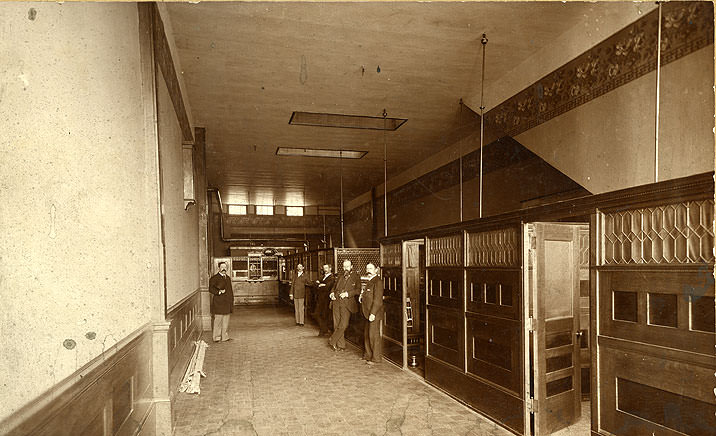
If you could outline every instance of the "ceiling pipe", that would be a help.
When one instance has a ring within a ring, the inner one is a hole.
[[[225,238],[224,226],[223,205],[221,198],[220,192],[218,188],[207,188],[207,193],[215,193],[218,200],[220,220],[219,223],[220,230],[219,235],[222,242],[234,242],[257,241],[261,240],[265,241],[269,241],[269,239],[247,238]],[[307,239],[299,240],[301,239],[293,238],[291,239],[280,239],[280,241],[303,242],[306,244],[308,243]]]
[[[485,57],[486,45],[488,41],[486,34],[483,33],[481,40],[483,50],[482,51],[481,91],[480,106],[480,152],[479,175],[479,218],[482,218],[483,214],[483,151],[484,129],[484,85],[485,63]]]

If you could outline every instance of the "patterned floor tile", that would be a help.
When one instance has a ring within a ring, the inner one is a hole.
[[[350,346],[346,352],[332,352],[324,338],[316,337],[317,329],[308,325],[302,328],[295,326],[292,311],[284,307],[253,307],[236,309],[230,323],[231,342],[214,344],[208,334],[202,338],[210,344],[206,352],[204,368],[207,377],[201,380],[201,395],[178,393],[175,407],[175,436],[202,435],[311,435],[458,435],[477,434],[484,436],[510,435],[510,433],[421,382],[414,376],[386,363],[370,367],[360,360],[360,351]]]

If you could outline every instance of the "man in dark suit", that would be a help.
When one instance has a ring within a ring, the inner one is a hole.
[[[306,276],[304,274],[304,268],[302,264],[298,264],[296,270],[296,274],[292,280],[289,298],[294,301],[294,305],[296,325],[303,326],[304,324],[304,317],[305,309],[304,305],[305,299]]]
[[[361,305],[362,313],[366,320],[364,331],[364,344],[365,348],[363,358],[370,365],[381,362],[382,358],[382,352],[381,347],[382,343],[381,326],[381,321],[383,318],[383,283],[380,277],[376,274],[377,268],[371,262],[365,267],[369,280],[364,290],[359,298]]]
[[[314,315],[319,324],[319,332],[317,336],[328,335],[329,315],[329,305],[330,299],[329,295],[335,283],[335,277],[332,273],[330,265],[326,264],[323,267],[324,275],[320,280],[316,280],[317,288],[317,295],[316,308]]]
[[[357,313],[357,304],[354,297],[360,293],[361,287],[361,283],[360,278],[356,272],[352,270],[352,262],[346,259],[343,263],[343,273],[338,278],[330,295],[332,301],[332,305],[334,326],[334,333],[329,339],[329,344],[334,351],[345,349],[345,339],[344,334],[349,324],[351,313]]]
[[[231,340],[228,335],[228,330],[230,315],[233,311],[234,296],[231,283],[231,279],[227,274],[227,265],[225,261],[218,264],[219,272],[210,278],[209,285],[209,292],[213,295],[211,303],[211,310],[214,315],[213,332],[213,338],[214,342],[225,341]]]

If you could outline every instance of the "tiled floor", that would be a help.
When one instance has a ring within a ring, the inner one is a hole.
[[[554,433],[550,436],[585,436],[590,434],[591,420],[591,416],[590,401],[581,401],[581,418],[574,424]]]
[[[326,339],[317,337],[317,328],[308,324],[303,328],[295,326],[292,310],[282,307],[239,308],[231,317],[230,331],[234,341],[214,344],[206,333],[203,339],[209,343],[204,366],[206,376],[201,383],[201,395],[177,394],[175,435],[388,435],[472,435],[487,436],[512,434],[420,381],[417,377],[386,362],[371,368],[362,361],[358,350],[351,347],[345,352],[333,352],[327,345]]]

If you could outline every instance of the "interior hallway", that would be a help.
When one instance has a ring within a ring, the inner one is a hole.
[[[317,337],[317,328],[308,324],[303,328],[295,326],[292,309],[285,307],[262,306],[254,308],[236,308],[229,327],[233,341],[214,344],[206,331],[202,337],[209,345],[206,354],[204,368],[207,377],[202,379],[200,395],[178,394],[175,408],[176,424],[174,435],[398,435],[507,435],[511,434],[447,396],[387,362],[371,367],[360,360],[360,352],[352,346],[345,352],[334,352],[327,346],[325,337]]]

